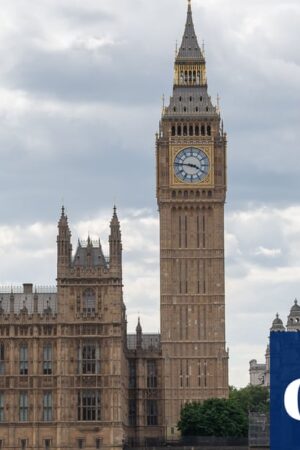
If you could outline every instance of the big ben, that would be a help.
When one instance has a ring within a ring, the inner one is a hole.
[[[225,340],[225,291],[224,268],[224,208],[227,187],[226,172],[226,151],[227,141],[218,106],[214,106],[208,93],[205,55],[198,42],[193,23],[191,1],[188,0],[187,19],[182,42],[175,59],[173,93],[168,106],[164,107],[157,137],[157,193],[160,221],[160,284],[161,340],[164,363],[164,414],[167,439],[176,438],[181,407],[188,401],[200,401],[210,398],[222,398],[228,396],[228,357]]]

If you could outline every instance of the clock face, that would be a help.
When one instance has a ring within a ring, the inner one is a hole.
[[[196,148],[192,147],[188,147],[180,151],[176,156],[174,162],[174,169],[176,177],[180,180],[187,183],[198,183],[202,181],[206,178],[209,173],[210,167],[209,158],[203,150]]]

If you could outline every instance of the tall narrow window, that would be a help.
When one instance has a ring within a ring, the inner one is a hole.
[[[147,400],[147,425],[149,426],[153,426],[157,425],[158,421],[158,415],[157,400]]]
[[[188,262],[186,259],[185,264],[185,292],[187,295],[188,291]]]
[[[20,442],[21,450],[25,450],[27,447],[27,440],[25,439],[21,439]]]
[[[202,274],[203,278],[203,292],[205,295],[206,291],[206,260],[203,260],[203,276]]]
[[[207,127],[207,132],[208,136],[211,136],[211,127],[209,124]]]
[[[44,444],[44,446],[45,450],[50,450],[51,444],[51,440],[49,439],[45,439]]]
[[[43,374],[46,375],[51,375],[52,373],[52,345],[49,343],[48,343],[44,345],[43,350]]]
[[[87,314],[95,313],[96,307],[96,298],[95,291],[92,289],[86,289],[83,294],[83,311],[86,315]]]
[[[46,421],[52,421],[52,393],[50,392],[45,392],[43,398],[43,420]]]
[[[84,447],[84,439],[78,439],[78,449],[83,449]]]
[[[0,392],[0,422],[4,422],[4,393],[2,392]]]
[[[157,386],[157,368],[156,361],[154,360],[148,360],[147,363],[147,387],[150,388],[156,388]]]
[[[183,247],[182,246],[182,220],[180,215],[179,218],[179,230],[178,234],[179,240],[179,248]]]
[[[201,127],[201,136],[205,136],[205,127],[203,124]]]
[[[20,393],[19,404],[19,414],[20,420],[21,422],[25,422],[28,421],[28,393],[26,392],[22,392]]]
[[[20,348],[20,375],[27,375],[28,373],[28,348],[27,344],[22,344]]]
[[[207,247],[206,246],[206,224],[205,215],[203,215],[202,227],[203,239],[203,248]]]
[[[185,229],[184,234],[185,244],[185,248],[189,247],[188,246],[188,220],[187,216],[185,216],[184,227]]]
[[[136,388],[136,361],[130,359],[129,362],[129,388],[133,389]]]
[[[95,445],[96,443],[96,449],[100,449],[101,447],[101,439],[100,438],[96,438]]]
[[[201,277],[200,272],[200,261],[198,258],[197,263],[197,293],[199,294],[201,293],[200,286],[200,275]]]
[[[82,345],[80,359],[81,357],[81,373],[84,374],[94,374],[99,373],[99,355],[98,346],[94,343],[87,343]]]
[[[200,248],[200,219],[198,214],[197,219],[197,248]]]
[[[3,375],[5,370],[5,350],[4,345],[2,342],[0,345],[0,375]]]
[[[136,400],[134,399],[129,399],[129,425],[132,426],[136,426]]]
[[[183,361],[181,359],[180,362],[180,387],[183,387],[183,370],[182,365]]]
[[[190,361],[186,360],[186,387],[189,387],[189,362]]]
[[[100,392],[96,390],[84,390],[78,392],[78,421],[97,421],[101,420],[101,409],[100,396]]]

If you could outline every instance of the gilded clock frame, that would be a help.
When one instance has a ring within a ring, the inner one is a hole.
[[[170,150],[170,165],[169,169],[170,177],[170,186],[174,188],[178,187],[191,188],[203,186],[204,187],[214,187],[214,148],[213,144],[205,143],[201,144],[188,142],[190,143],[180,144],[175,144],[171,145]],[[201,181],[193,183],[187,183],[179,179],[176,175],[174,171],[174,162],[176,157],[178,153],[185,149],[191,147],[204,151],[203,152],[208,156],[210,166],[210,170],[207,176]]]

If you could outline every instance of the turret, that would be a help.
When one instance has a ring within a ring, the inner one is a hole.
[[[69,268],[71,264],[72,251],[71,238],[71,234],[68,223],[68,219],[65,214],[65,210],[63,206],[62,208],[61,216],[58,225],[57,248],[57,277],[59,278],[64,275]]]
[[[117,215],[116,208],[114,205],[113,216],[110,225],[110,230],[111,230],[109,238],[110,256],[110,270],[114,272],[117,276],[122,277],[122,248],[121,235],[120,224]]]
[[[142,348],[142,328],[140,322],[140,316],[138,319],[138,323],[136,329],[136,348],[137,350],[141,350]]]

